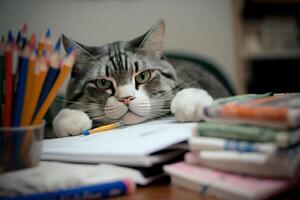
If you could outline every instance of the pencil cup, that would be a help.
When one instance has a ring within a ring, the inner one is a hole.
[[[38,165],[40,159],[44,134],[45,121],[43,121],[42,124],[23,127],[0,127],[0,164],[0,172],[16,170],[30,167]]]

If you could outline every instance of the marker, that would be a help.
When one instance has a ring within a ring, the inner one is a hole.
[[[83,131],[82,134],[85,136],[96,133],[108,130],[111,130],[115,128],[120,127],[124,125],[122,122],[119,122],[111,124],[98,127],[94,129],[88,130]]]

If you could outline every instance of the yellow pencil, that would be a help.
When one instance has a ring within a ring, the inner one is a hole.
[[[123,123],[122,122],[119,122],[111,124],[98,127],[90,130],[86,130],[81,133],[86,136],[92,134],[108,130],[111,130],[118,127],[123,126]]]
[[[57,93],[64,82],[66,78],[69,74],[74,63],[76,54],[75,50],[73,50],[73,52],[63,60],[62,68],[61,69],[56,80],[46,98],[41,107],[34,118],[32,123],[33,125],[37,125],[41,123],[48,109],[51,105],[57,94]]]
[[[31,95],[32,95],[30,100],[29,103],[26,115],[23,123],[26,125],[28,125],[31,123],[35,110],[44,82],[45,81],[48,69],[45,58],[42,56],[38,59],[36,67],[33,74],[32,81],[32,91]]]

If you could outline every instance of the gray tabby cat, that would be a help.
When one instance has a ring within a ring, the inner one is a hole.
[[[186,61],[168,60],[163,56],[163,41],[165,33],[165,26],[164,21],[160,21],[143,35],[131,41],[119,41],[107,44],[100,47],[91,47],[83,45],[69,38],[63,36],[63,41],[65,49],[72,47],[78,49],[78,56],[75,63],[68,86],[65,99],[65,108],[60,111],[53,121],[53,125],[56,136],[61,137],[80,134],[84,130],[89,129],[94,126],[102,125],[121,121],[125,124],[134,124],[160,117],[166,116],[172,112],[179,121],[198,121],[202,119],[202,110],[203,106],[211,104],[214,98],[228,95],[226,89],[211,75],[199,67],[192,64]]]

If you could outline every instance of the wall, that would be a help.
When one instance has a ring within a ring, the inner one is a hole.
[[[169,50],[184,51],[205,56],[222,67],[229,78],[236,83],[233,43],[233,32],[232,15],[233,9],[231,4],[231,0],[129,0],[24,0],[20,1],[16,0],[1,0],[0,5],[0,33],[6,32],[9,28],[15,31],[20,28],[25,21],[28,22],[30,30],[39,33],[45,30],[49,27],[53,30],[53,34],[56,38],[62,32],[85,44],[94,45],[98,45],[117,40],[126,40],[131,39],[145,32],[158,18],[164,18],[167,28],[165,44],[165,49]]]

